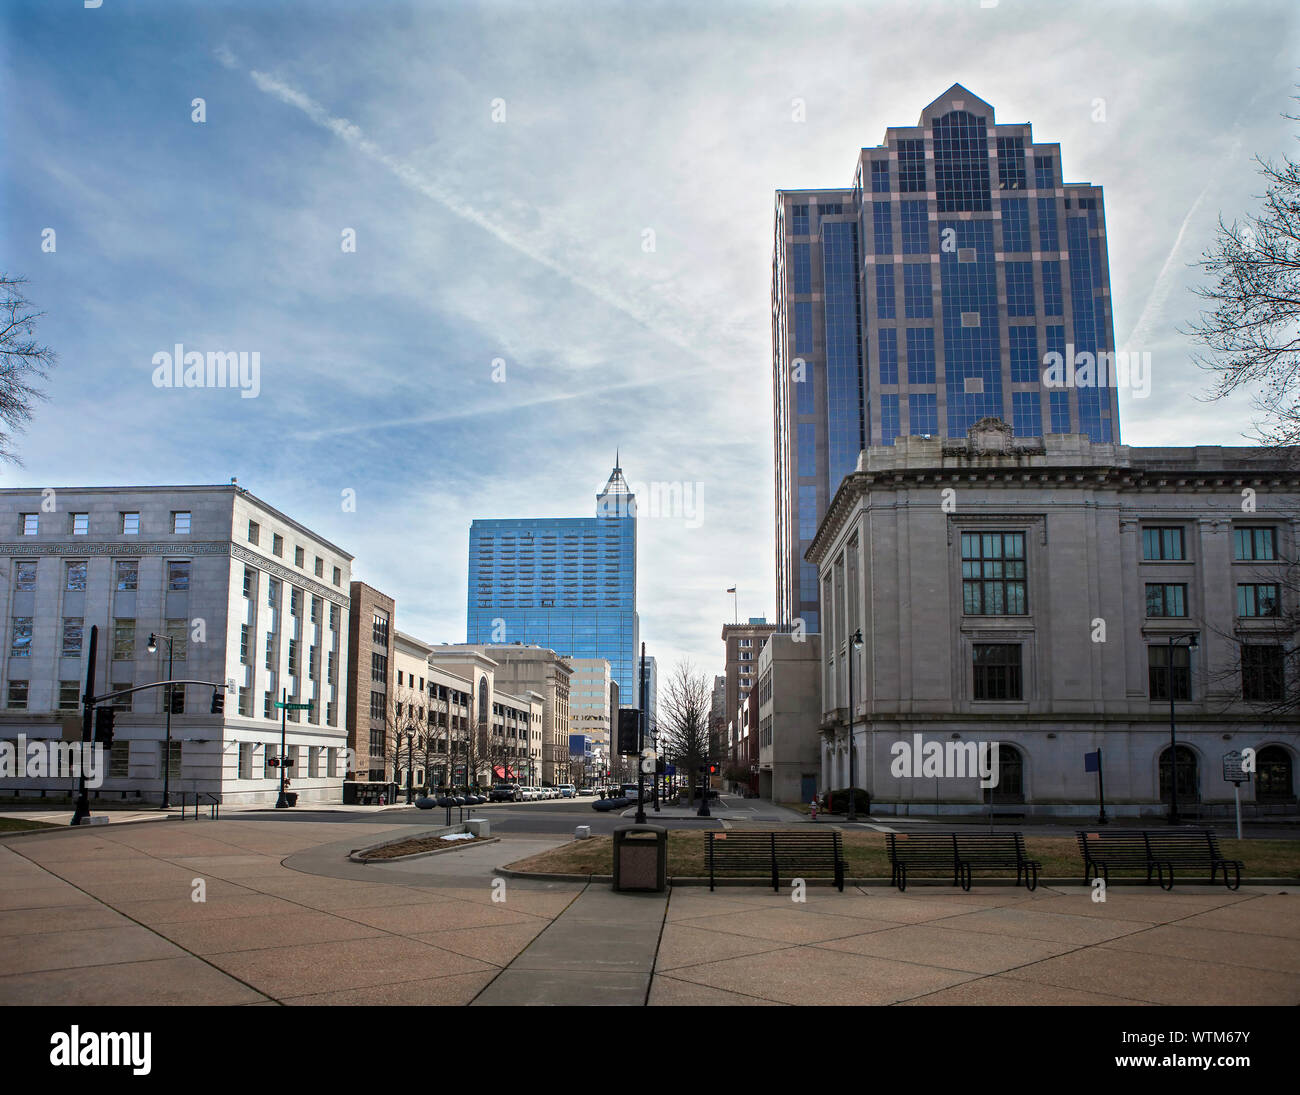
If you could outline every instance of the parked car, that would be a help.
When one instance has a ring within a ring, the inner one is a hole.
[[[588,787],[576,788],[576,794],[579,796],[592,796],[596,794],[595,788]]]
[[[571,784],[559,785],[560,797],[563,798],[573,798],[576,794],[576,789],[574,785]]]
[[[517,802],[522,801],[520,789],[516,784],[498,784],[490,790],[488,797],[491,802]]]
[[[540,789],[531,785],[522,789],[523,793],[523,801],[537,801],[540,797]]]

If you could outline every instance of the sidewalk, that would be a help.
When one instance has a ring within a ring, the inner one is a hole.
[[[262,819],[55,830],[0,842],[0,1004],[481,1004],[555,1002],[594,1004],[909,1004],[1252,1003],[1300,1005],[1300,885],[1240,889],[1181,884],[1171,893],[1140,887],[1112,887],[1102,904],[1083,886],[1024,888],[976,885],[969,894],[938,884],[908,890],[808,887],[805,900],[759,887],[679,888],[664,894],[615,894],[608,885],[496,877],[492,869],[568,840],[511,833],[499,842],[398,863],[361,865],[347,860],[348,852],[412,829],[341,817],[303,826],[273,815]]]

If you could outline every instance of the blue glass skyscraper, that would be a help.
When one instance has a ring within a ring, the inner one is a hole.
[[[1102,190],[1088,183],[1063,183],[1059,145],[1035,143],[1028,123],[996,124],[992,107],[956,84],[923,110],[917,126],[888,128],[884,145],[860,150],[854,184],[848,188],[776,192],[772,291],[777,603],[781,626],[802,618],[806,631],[820,631],[818,578],[803,556],[844,476],[855,469],[860,450],[908,435],[961,438],[983,417],[1000,417],[1020,436],[1079,433],[1096,442],[1119,441],[1117,392],[1114,387],[1051,387],[1044,382],[1045,356],[1114,352]]]
[[[474,519],[470,528],[467,643],[538,644],[569,657],[607,659],[624,707],[636,704],[639,623],[636,608],[636,500],[617,465],[597,497],[594,518]]]

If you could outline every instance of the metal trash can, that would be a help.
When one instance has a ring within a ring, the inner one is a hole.
[[[638,891],[663,892],[666,888],[666,828],[650,825],[630,825],[615,829],[613,836],[613,889],[617,892]]]

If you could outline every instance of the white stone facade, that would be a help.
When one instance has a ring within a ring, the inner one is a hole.
[[[864,641],[853,662],[855,778],[872,793],[873,812],[1009,812],[1095,815],[1098,777],[1085,771],[1084,754],[1102,748],[1107,809],[1120,814],[1163,814],[1160,766],[1170,742],[1169,672],[1160,665],[1175,642],[1176,740],[1194,759],[1180,777],[1180,812],[1211,816],[1233,800],[1233,787],[1222,779],[1222,754],[1250,747],[1270,758],[1269,779],[1243,787],[1243,800],[1294,812],[1300,717],[1260,698],[1247,702],[1244,646],[1278,646],[1285,695],[1295,696],[1294,661],[1280,652],[1294,648],[1297,544],[1300,540],[1300,482],[1289,454],[1249,448],[1141,448],[1090,443],[1083,437],[1012,438],[1002,424],[986,421],[973,428],[968,443],[911,438],[863,452],[857,472],[845,478],[807,556],[819,568],[822,613],[822,788],[847,786],[849,638],[860,628]],[[1004,779],[986,795],[977,778],[919,774],[902,760],[919,733],[923,743],[999,742]],[[1282,604],[1277,618],[1243,613],[1241,587],[1275,587]]]
[[[92,626],[99,627],[95,695],[165,680],[169,633],[175,653],[173,677],[230,686],[223,715],[210,714],[211,687],[187,685],[182,712],[171,714],[173,754],[169,785],[173,803],[194,792],[218,793],[226,803],[275,803],[280,774],[265,761],[281,753],[280,712],[272,705],[283,696],[314,706],[284,722],[291,786],[302,802],[340,803],[347,745],[341,705],[346,685],[346,641],[351,555],[233,484],[217,486],[29,489],[0,490],[0,534],[5,640],[0,696],[0,736],[59,737],[64,720],[80,717]],[[160,801],[163,788],[164,689],[136,692],[116,716],[115,745],[101,794]],[[64,793],[72,782],[65,778],[0,780],[0,794]],[[159,635],[156,654],[146,650],[150,634]]]

